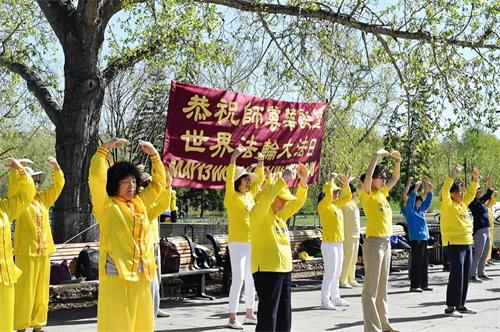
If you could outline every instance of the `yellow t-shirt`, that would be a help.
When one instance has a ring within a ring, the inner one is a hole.
[[[287,202],[282,210],[275,215],[272,210],[271,206],[281,189],[285,188],[288,184],[282,179],[279,180],[265,188],[261,193],[257,202],[251,211],[250,236],[251,248],[252,252],[251,257],[251,265],[252,273],[257,272],[292,272],[292,257],[290,243],[290,237],[286,221],[297,212],[298,212],[305,202],[307,195],[307,187],[299,186],[296,193],[297,200]]]
[[[360,200],[364,210],[366,218],[366,237],[390,237],[392,234],[392,210],[386,198],[389,194],[389,189],[386,185],[379,191],[372,191],[368,193],[362,188],[360,195]]]
[[[450,191],[449,191],[454,181],[452,177],[448,177],[443,183],[441,205],[440,228],[442,236],[442,242],[443,246],[452,245],[469,245],[473,243],[473,221],[469,213],[468,206],[473,200],[478,188],[478,183],[473,181],[470,185],[465,194],[462,203],[459,203],[451,199]]]
[[[344,241],[344,217],[341,208],[343,206],[351,199],[351,192],[348,185],[343,187],[344,193],[343,197],[332,202],[334,180],[329,180],[323,187],[323,191],[325,195],[322,200],[318,203],[317,209],[323,229],[323,242],[339,242]]]
[[[257,194],[259,185],[257,184],[252,185],[250,191],[246,193],[241,193],[235,190],[234,186],[236,166],[234,163],[230,163],[226,171],[226,178],[224,204],[227,210],[228,226],[228,242],[241,242],[246,243],[250,242],[250,236],[249,232],[250,222],[250,212],[255,204],[254,197]],[[257,179],[257,183],[261,182],[263,178],[263,167],[257,167],[257,173],[260,179]]]

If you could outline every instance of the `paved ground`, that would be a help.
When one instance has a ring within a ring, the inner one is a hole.
[[[471,315],[460,318],[452,318],[444,316],[446,286],[448,274],[441,271],[441,266],[430,268],[430,286],[434,288],[434,292],[416,293],[409,293],[406,271],[391,275],[389,285],[389,300],[390,320],[394,328],[403,331],[500,331],[500,265],[488,268],[488,274],[496,279],[483,283],[470,285],[467,306],[478,311],[478,315]],[[297,332],[308,331],[362,331],[363,323],[361,307],[361,288],[341,291],[343,298],[351,302],[352,306],[342,311],[326,311],[319,309],[321,280],[300,280],[292,295],[293,321],[292,330]],[[226,326],[227,296],[212,301],[202,300],[185,300],[178,302],[165,302],[161,306],[173,316],[166,318],[157,319],[156,331],[171,331],[188,332],[218,330],[230,331]],[[78,332],[96,331],[96,308],[50,312],[48,332],[65,331]],[[245,331],[254,331],[253,326],[245,327]]]

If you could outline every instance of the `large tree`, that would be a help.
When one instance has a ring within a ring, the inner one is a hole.
[[[498,106],[498,86],[499,36],[498,7],[495,1],[457,3],[445,1],[400,1],[383,8],[374,1],[328,1],[314,2],[290,1],[286,3],[242,0],[198,0],[192,1],[156,0],[36,0],[4,0],[0,5],[0,66],[14,78],[22,77],[56,129],[56,153],[67,179],[65,188],[55,207],[55,239],[60,242],[75,233],[80,225],[88,224],[91,210],[87,181],[89,161],[98,144],[98,127],[106,89],[118,74],[144,60],[179,68],[187,80],[197,81],[190,73],[202,72],[203,63],[229,57],[228,51],[242,35],[235,31],[230,35],[221,34],[219,28],[228,21],[241,20],[244,33],[253,32],[244,39],[265,38],[275,53],[261,64],[257,62],[256,70],[267,78],[277,73],[279,81],[295,87],[294,98],[328,99],[336,109],[343,110],[370,108],[374,110],[364,134],[351,138],[346,122],[350,119],[335,113],[331,115],[352,145],[351,151],[367,136],[388,110],[395,110],[402,100],[418,94],[418,85],[411,82],[413,69],[401,69],[407,55],[418,49],[422,49],[412,61],[423,61],[420,70],[434,76],[433,99],[454,111],[462,121],[474,118],[494,126],[499,121],[492,116]],[[49,60],[62,54],[64,58],[64,69],[58,71],[59,62]],[[391,69],[400,85],[391,90],[395,81],[386,74]],[[289,97],[291,93],[281,88],[282,96]],[[225,8],[228,14],[217,13]],[[385,101],[392,94],[394,99]],[[409,100],[407,112],[411,112]],[[225,66],[233,65],[226,61]]]

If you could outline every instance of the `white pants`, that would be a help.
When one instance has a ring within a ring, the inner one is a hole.
[[[254,283],[251,271],[251,243],[233,242],[228,243],[231,264],[232,280],[229,295],[229,313],[238,313],[238,305],[243,282],[245,282],[245,299],[246,309],[253,309],[255,300],[255,290]]]
[[[155,243],[153,248],[156,262],[157,264],[157,268],[155,272],[155,277],[151,282],[151,289],[153,301],[153,310],[154,318],[156,319],[158,312],[160,304],[160,290],[161,270],[161,266],[160,247],[158,243]]]
[[[329,301],[335,302],[340,300],[339,282],[343,258],[343,246],[342,242],[322,242],[321,248],[324,264],[324,272],[321,290],[322,302],[324,304],[331,302]]]

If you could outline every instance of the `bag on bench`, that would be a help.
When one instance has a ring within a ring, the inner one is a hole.
[[[308,255],[314,257],[318,257],[318,255],[321,255],[321,239],[318,237],[315,238],[306,240],[303,242],[303,246]]]
[[[66,281],[70,281],[72,278],[68,265],[66,260],[64,260],[60,263],[51,263],[50,272],[50,283],[51,285],[55,285],[60,284]]]
[[[76,277],[84,277],[86,281],[93,280],[98,280],[99,274],[99,267],[98,263],[99,255],[99,250],[94,248],[86,247],[80,251],[77,261],[76,272]]]
[[[177,248],[175,244],[171,242],[164,238],[163,237],[160,241],[161,269],[162,273],[176,273],[179,271],[180,263],[180,255]]]

